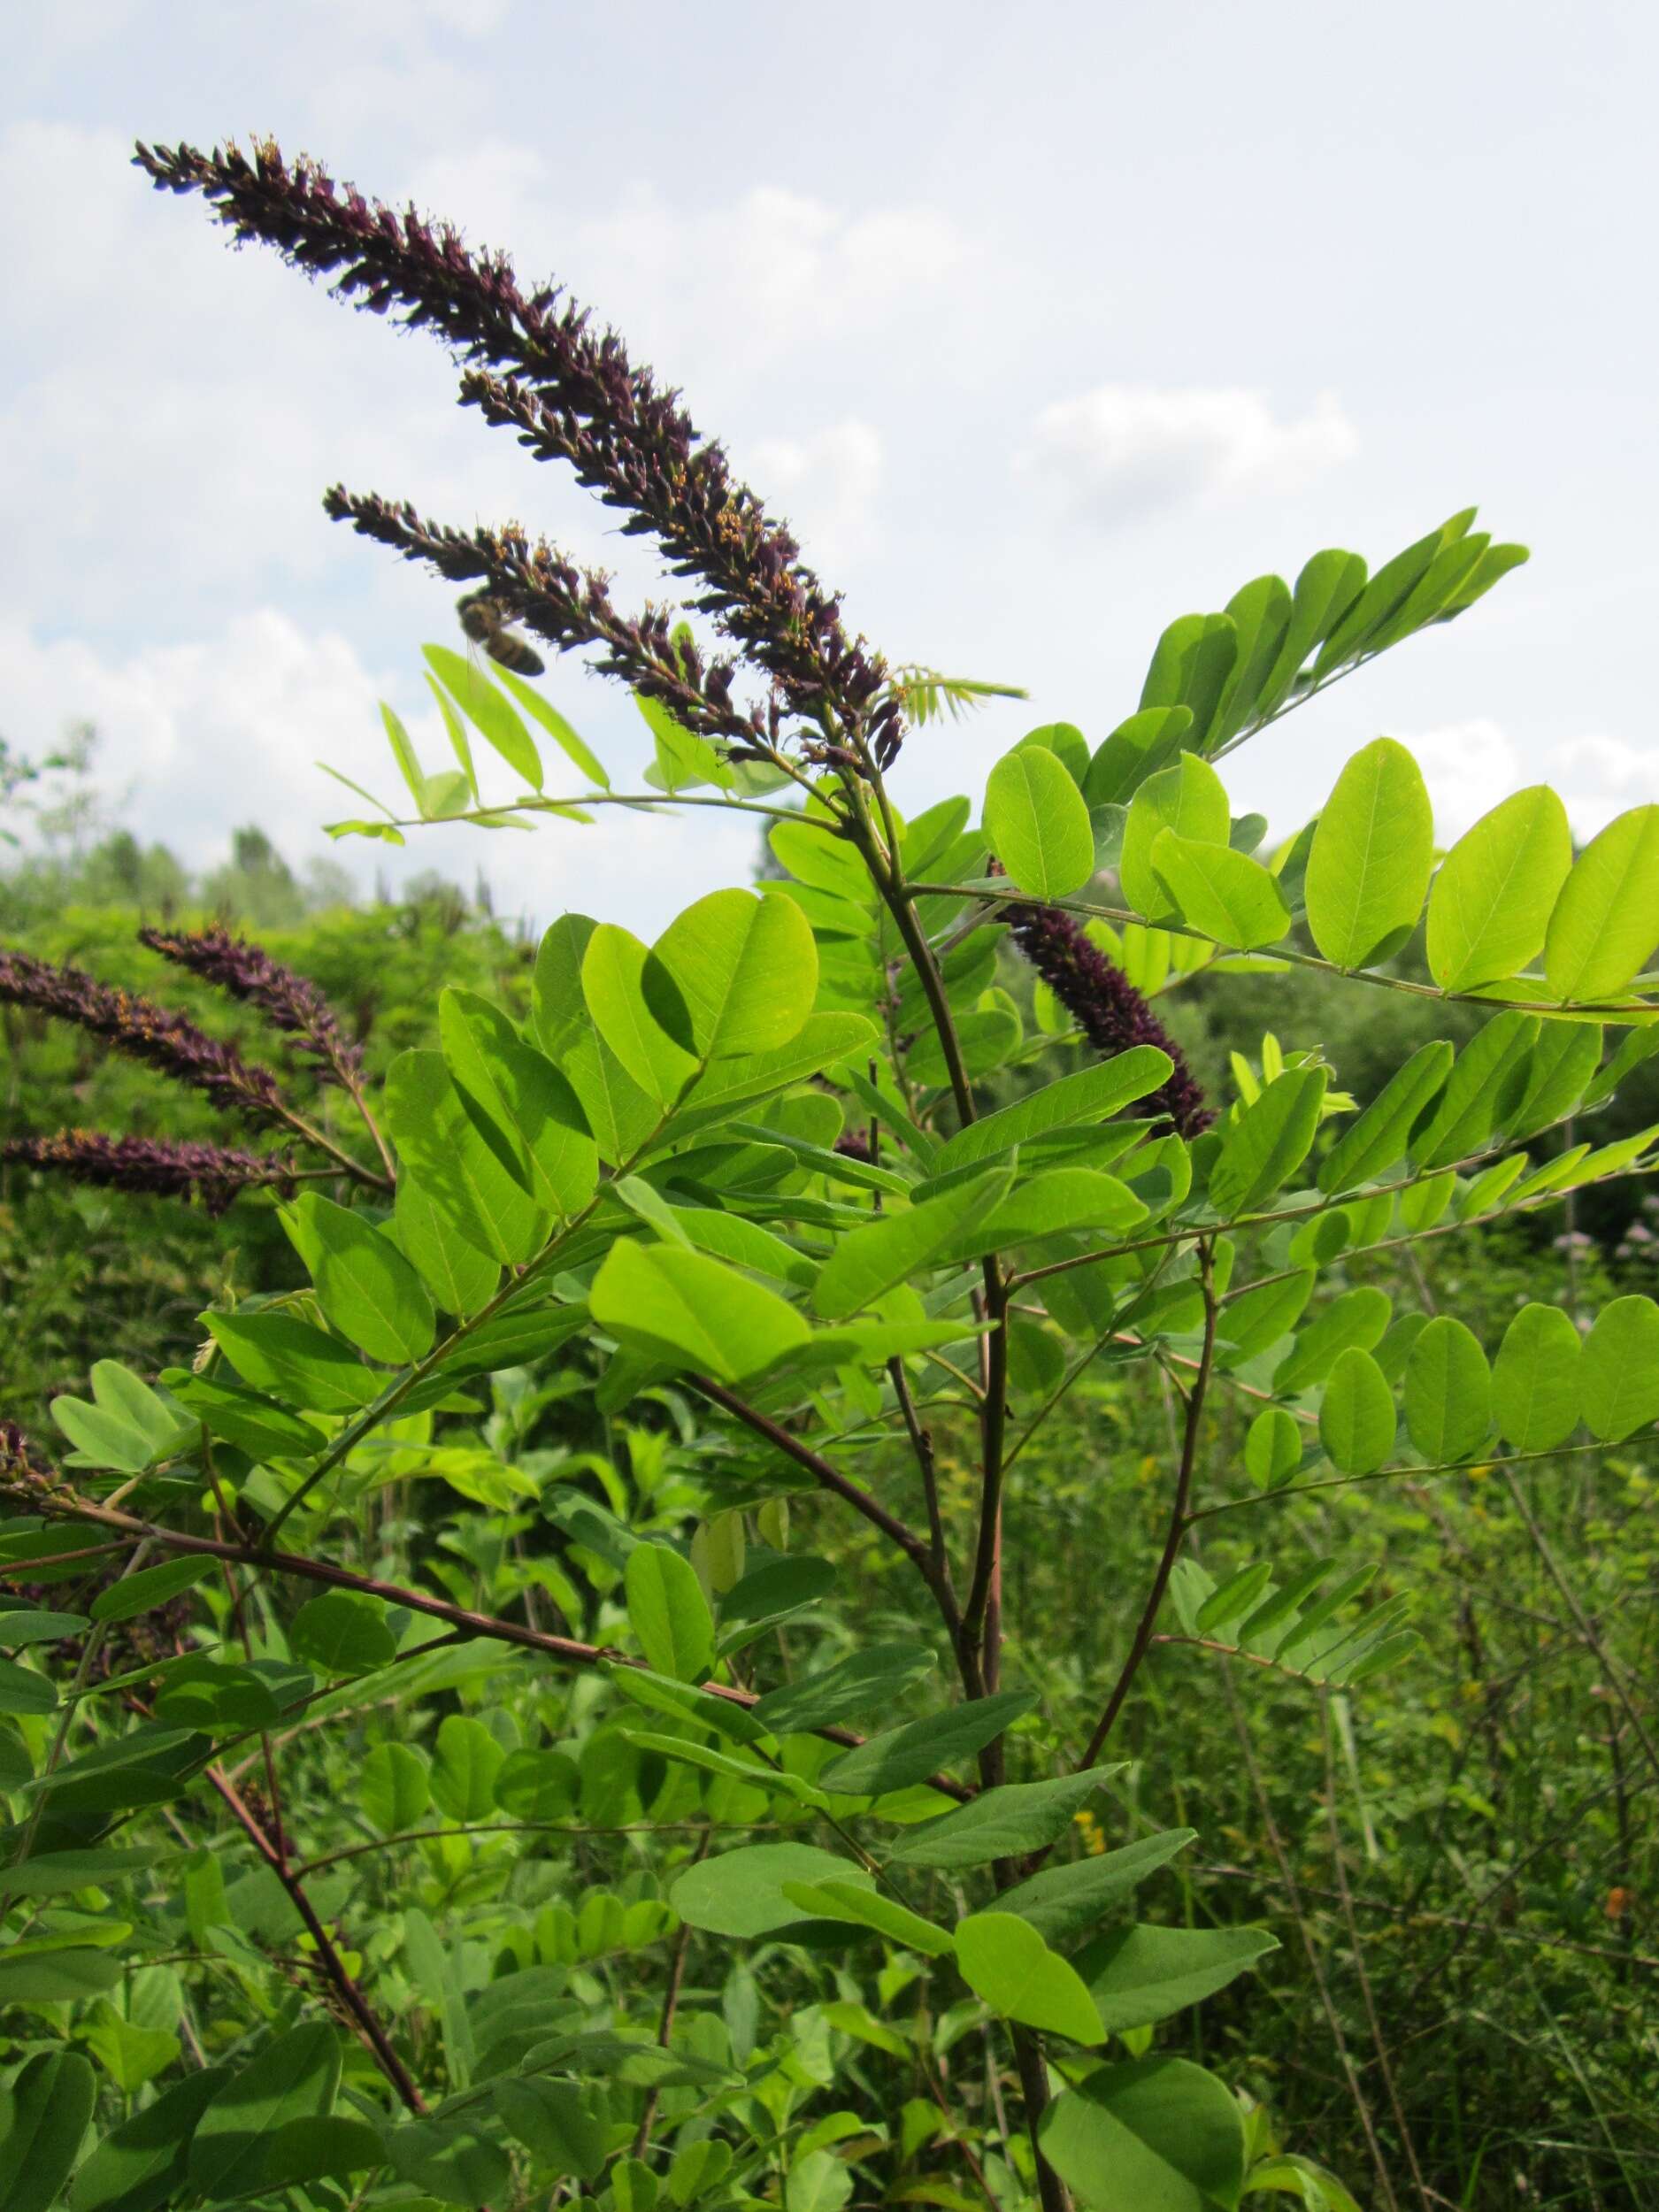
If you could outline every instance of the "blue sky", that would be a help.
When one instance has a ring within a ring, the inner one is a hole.
[[[1419,745],[1447,832],[1524,781],[1555,781],[1582,830],[1659,791],[1650,675],[1659,483],[1654,374],[1654,10],[1407,1],[1385,12],[1304,6],[872,4],[531,6],[523,0],[290,0],[280,10],[67,0],[35,20],[0,107],[0,192],[10,222],[0,389],[0,731],[38,749],[74,716],[99,723],[106,772],[134,827],[200,863],[217,857],[234,823],[259,819],[296,861],[327,849],[319,825],[338,810],[316,756],[391,792],[375,702],[397,703],[439,757],[420,700],[419,642],[454,637],[451,594],[324,522],[318,495],[332,480],[405,496],[454,522],[517,517],[645,593],[650,571],[573,487],[457,411],[442,354],[343,311],[261,255],[230,256],[195,205],[154,196],[124,158],[129,141],[269,132],[384,197],[413,196],[536,274],[556,273],[665,373],[846,595],[850,617],[891,655],[1028,685],[1033,700],[911,737],[900,773],[902,804],[972,786],[1026,726],[1064,717],[1097,740],[1130,709],[1162,624],[1332,542],[1381,558],[1468,502],[1535,559],[1471,617],[1402,649],[1237,757],[1231,788],[1286,831],[1320,802],[1347,752],[1382,731]],[[706,816],[490,839],[451,830],[413,839],[402,867],[489,868],[501,905],[545,921],[569,904],[655,924],[749,864],[749,828]],[[628,700],[572,665],[549,693],[623,774],[645,751]],[[339,850],[365,882],[380,849]]]

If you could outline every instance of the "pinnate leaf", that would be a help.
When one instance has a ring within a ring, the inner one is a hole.
[[[1053,750],[1024,745],[1002,757],[991,772],[985,801],[985,827],[1013,885],[1040,900],[1067,896],[1079,888],[1093,873],[1094,846],[1088,810],[1076,783]]]
[[[1221,2080],[1186,2059],[1157,2056],[1103,2067],[1053,2100],[1039,2125],[1042,2153],[1090,2212],[1212,2212],[1238,2205],[1245,2177],[1245,2130],[1240,2109]]]
[[[730,1383],[758,1371],[807,1340],[810,1329],[803,1316],[777,1294],[703,1253],[672,1245],[624,1239],[613,1245],[592,1286],[588,1305],[595,1321],[624,1345]]]
[[[1029,1920],[1004,1910],[971,1915],[957,1924],[955,1939],[958,1968],[970,1987],[1000,2016],[1091,2047],[1102,2041],[1106,2033],[1089,1991],[1073,1966],[1049,1947]]]
[[[1594,1434],[1604,1441],[1620,1441],[1659,1417],[1659,1306],[1645,1295],[1634,1294],[1615,1300],[1601,1311],[1583,1346],[1579,1369],[1580,1403],[1585,1420]]]
[[[1435,878],[1428,906],[1427,956],[1433,979],[1448,991],[1463,991],[1517,974],[1543,947],[1553,909],[1572,863],[1571,833],[1561,799],[1545,786],[1536,786],[1514,795],[1481,818],[1451,849]]]
[[[638,1544],[628,1555],[625,1578],[629,1619],[649,1665],[658,1673],[680,1681],[699,1682],[707,1675],[713,1660],[714,1626],[708,1603],[691,1563],[663,1544]]]
[[[1659,805],[1647,804],[1617,816],[1592,840],[1574,864],[1550,916],[1544,948],[1546,977],[1553,995],[1561,999],[1594,1002],[1617,997],[1645,964],[1659,941]]]
[[[1509,1325],[1495,1363],[1493,1381],[1494,1407],[1499,1429],[1517,1452],[1530,1453],[1552,1449],[1567,1440],[1578,1425],[1579,1411],[1579,1368],[1583,1342],[1570,1316],[1557,1307],[1534,1302],[1524,1306]]]
[[[1322,955],[1345,968],[1360,968],[1398,949],[1414,928],[1423,906],[1432,862],[1432,816],[1422,774],[1409,750],[1390,738],[1378,738],[1348,761],[1317,823],[1304,883],[1309,927]]]

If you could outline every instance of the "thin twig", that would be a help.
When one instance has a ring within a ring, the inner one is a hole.
[[[534,1651],[574,1666],[639,1666],[644,1663],[614,1647],[586,1643],[465,1608],[414,1588],[362,1575],[305,1555],[270,1551],[261,1546],[185,1534],[57,1492],[28,1498],[31,1509],[66,1521],[84,1521],[119,1531],[133,1542],[152,1544],[173,1552],[232,1560],[402,1606],[473,1635]],[[711,1680],[700,1686],[708,1694],[746,1709],[758,1702],[757,1694]],[[807,1732],[855,1749],[865,1740],[854,1732],[828,1725]],[[935,1775],[929,1785],[963,1802],[975,1793],[971,1786]],[[27,1565],[0,1568],[0,1575],[27,1575]]]
[[[657,2037],[657,2047],[666,2053],[670,2049],[691,1934],[691,1923],[683,1920],[676,1935]],[[633,2158],[642,2161],[648,2147],[660,2096],[660,2083],[653,2083],[647,2093],[633,2147]],[[711,1838],[706,1832],[691,1861],[693,1867],[701,1863],[710,1848]]]
[[[211,1765],[204,1775],[283,1888],[312,1939],[322,1969],[342,2008],[406,2108],[416,2116],[424,2115],[428,2108],[375,2014],[345,1966],[298,1877],[227,1777]]]
[[[1156,1618],[1188,1527],[1188,1509],[1205,1402],[1216,1345],[1217,1312],[1214,1292],[1213,1250],[1208,1240],[1200,1245],[1200,1274],[1205,1309],[1204,1333],[1197,1371],[1186,1394],[1186,1410],[1179,1463],[1164,1544],[1128,1654],[1081,1761],[1079,1771],[1094,1767],[1115,1723],[1153,1639]]]

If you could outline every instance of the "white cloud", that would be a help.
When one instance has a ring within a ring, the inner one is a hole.
[[[1491,718],[1476,718],[1402,739],[1421,767],[1432,803],[1436,837],[1442,845],[1449,842],[1525,782],[1516,747],[1502,729]]]
[[[158,200],[134,171],[119,133],[27,121],[0,132],[0,198],[43,211],[20,232],[8,278],[18,307],[0,424],[0,601],[45,623],[176,635],[178,607],[214,626],[256,600],[330,593],[351,560],[380,604],[415,605],[415,578],[348,544],[318,513],[321,488],[336,479],[404,495],[445,519],[464,523],[524,511],[527,491],[573,557],[622,568],[625,595],[653,588],[649,563],[557,469],[531,479],[518,447],[453,405],[454,375],[440,349],[424,342],[393,346],[378,319],[349,314],[259,251],[228,261],[223,236],[194,204]],[[865,422],[830,417],[777,366],[783,355],[817,362],[838,331],[864,347],[886,316],[936,298],[968,250],[948,221],[924,207],[849,214],[803,196],[766,188],[725,205],[675,207],[649,196],[572,221],[557,166],[523,142],[487,138],[466,154],[416,165],[414,196],[461,221],[474,242],[510,243],[526,274],[555,264],[635,338],[639,354],[684,365],[688,386],[762,387],[763,403],[726,398],[731,414],[752,421],[760,489],[775,463],[784,499],[843,548],[861,534],[880,476],[879,440]]]
[[[0,135],[0,201],[43,211],[22,229],[10,278],[16,305],[0,434],[0,600],[50,623],[177,634],[180,606],[212,618],[273,593],[316,587],[346,546],[318,511],[323,486],[340,477],[437,502],[447,494],[454,519],[468,520],[518,459],[449,404],[454,380],[435,348],[389,348],[385,330],[322,299],[269,256],[248,254],[232,267],[220,234],[194,205],[158,201],[131,166],[124,141],[110,133],[29,122]]]
[[[1576,833],[1591,835],[1618,813],[1635,806],[1659,801],[1659,746],[1639,746],[1603,734],[1587,734],[1567,743],[1552,769],[1551,780],[1560,790]]]
[[[807,368],[841,352],[866,367],[872,357],[904,360],[911,350],[899,334],[914,333],[924,348],[943,307],[975,297],[976,244],[946,213],[923,204],[852,211],[780,186],[758,186],[729,201],[668,199],[649,186],[634,186],[621,203],[602,212],[575,211],[557,159],[522,142],[487,136],[463,153],[442,153],[419,165],[411,183],[415,198],[460,226],[472,242],[509,245],[521,276],[557,273],[595,314],[626,332],[635,357],[665,363],[694,400],[710,386],[749,389],[765,374],[764,403],[746,411],[778,423],[776,363],[793,355]]]
[[[357,806],[310,766],[322,756],[377,790],[391,787],[375,708],[382,691],[415,710],[413,641],[448,626],[452,589],[357,543],[320,516],[319,492],[335,479],[401,495],[458,525],[522,512],[530,499],[574,558],[618,567],[625,602],[661,585],[642,549],[554,469],[528,480],[523,454],[453,404],[453,371],[429,342],[394,345],[378,319],[347,313],[261,252],[229,259],[223,235],[195,204],[157,197],[134,170],[119,132],[29,120],[0,130],[0,198],[33,209],[7,272],[14,312],[0,425],[0,728],[25,749],[43,750],[70,718],[91,718],[105,734],[100,765],[134,829],[199,867],[221,858],[231,827],[255,816],[296,863],[325,849],[317,825]],[[480,241],[509,242],[526,274],[553,264],[634,336],[645,358],[658,348],[696,389],[698,354],[741,398],[730,414],[754,426],[742,457],[826,567],[868,534],[882,479],[882,442],[868,421],[803,393],[803,375],[841,347],[860,355],[911,311],[926,314],[967,257],[964,238],[925,206],[853,212],[772,188],[695,206],[643,196],[572,219],[569,188],[555,160],[518,141],[463,135],[466,155],[415,165],[403,183]],[[360,844],[338,849],[359,877],[437,865],[468,881],[481,860],[505,908],[640,910],[653,926],[701,891],[746,876],[754,849],[749,826],[699,813],[677,823],[609,813],[589,829],[518,836],[442,831],[413,839],[404,858]],[[391,17],[379,5],[353,35],[351,59],[371,69]],[[603,694],[595,719],[631,726],[630,710]],[[393,672],[370,676],[364,639]],[[424,739],[434,764],[447,749],[435,727]],[[427,27],[456,10],[429,0]]]
[[[0,628],[0,664],[6,669],[7,734],[25,754],[41,754],[58,734],[65,701],[99,729],[97,764],[110,815],[145,842],[162,841],[194,870],[222,861],[233,826],[257,821],[293,865],[331,854],[364,883],[380,872],[395,883],[420,870],[439,869],[469,887],[480,866],[492,884],[498,913],[546,922],[570,909],[621,920],[650,937],[696,895],[748,876],[758,845],[749,817],[722,819],[703,810],[666,818],[600,809],[589,827],[548,822],[526,834],[456,828],[411,829],[403,849],[349,840],[331,846],[319,826],[369,811],[314,764],[325,760],[403,812],[408,806],[380,727],[377,700],[384,688],[341,634],[310,635],[285,614],[269,607],[234,619],[221,634],[181,645],[149,647],[113,658],[79,637],[42,642],[15,624]],[[413,700],[405,718],[418,753],[429,772],[451,762],[436,713]],[[512,782],[480,743],[474,749],[487,796],[505,797]]]
[[[1523,762],[1515,743],[1495,721],[1479,718],[1404,740],[1420,764],[1432,800],[1436,833],[1441,843],[1449,842],[1507,796],[1529,783],[1543,780],[1561,794],[1575,836],[1587,840],[1616,815],[1633,806],[1659,801],[1659,747],[1641,747],[1603,734],[1586,734],[1551,750],[1540,772]]]
[[[1110,384],[1048,406],[1039,415],[1016,462],[1018,473],[1076,519],[1114,526],[1171,506],[1221,503],[1249,494],[1293,491],[1358,450],[1358,434],[1333,395],[1320,394],[1309,412],[1294,419],[1279,420],[1263,395],[1240,388],[1167,388],[1142,385]]]
[[[865,542],[872,526],[873,506],[882,479],[882,448],[879,434],[869,424],[850,419],[803,439],[764,439],[754,445],[752,472],[744,456],[745,472],[764,487],[772,512],[784,515],[810,550],[810,559],[832,572]]]

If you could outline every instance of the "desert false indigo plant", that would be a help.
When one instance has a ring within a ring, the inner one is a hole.
[[[1417,763],[1387,737],[1356,750],[1314,822],[1269,853],[1259,818],[1234,818],[1217,763],[1377,655],[1465,611],[1525,556],[1456,515],[1379,568],[1334,549],[1166,629],[1133,709],[1093,746],[1070,724],[1033,729],[995,764],[985,795],[902,812],[900,753],[983,689],[883,660],[680,402],[559,290],[262,145],[139,150],[146,173],[357,305],[430,331],[457,361],[462,403],[577,479],[657,550],[681,602],[625,612],[605,580],[518,528],[450,528],[389,495],[331,489],[326,511],[633,690],[656,747],[645,788],[619,792],[561,710],[511,670],[432,645],[425,657],[457,765],[430,772],[386,711],[407,803],[334,829],[399,842],[422,821],[578,825],[602,806],[717,808],[767,823],[778,879],[699,899],[649,946],[619,924],[566,914],[541,941],[528,1022],[463,990],[443,995],[436,1044],[395,1063],[369,1116],[387,1167],[339,1158],[331,1189],[225,1159],[196,1185],[277,1205],[308,1286],[203,1315],[204,1347],[152,1383],[107,1363],[55,1416],[73,1454],[7,1432],[3,1571],[60,1608],[7,1614],[0,1993],[27,2041],[4,2123],[28,2205],[351,2204],[839,2208],[852,2200],[1194,2209],[1278,2190],[1327,2208],[1354,2200],[1312,2160],[1276,2151],[1233,2083],[1195,2062],[1182,2011],[1249,1972],[1271,1938],[1182,1924],[1170,1889],[1191,1829],[1126,1823],[1121,1724],[1158,1670],[1203,1667],[1314,1701],[1411,1659],[1406,1592],[1379,1599],[1294,1530],[1306,1494],[1494,1464],[1536,1486],[1659,1416],[1659,1306],[1619,1297],[1587,1329],[1533,1303],[1487,1345],[1452,1314],[1400,1316],[1362,1274],[1367,1251],[1540,1208],[1648,1161],[1658,1132],[1597,1145],[1594,1116],[1655,1038],[1659,807],[1621,815],[1578,857],[1553,791],[1517,793],[1441,855]],[[1111,1663],[1036,1649],[1010,1615],[1003,1509],[1033,1440],[1086,1372],[1114,1363],[1161,1375],[1173,1417],[1160,1537],[1137,1588],[1107,1589],[1078,1561],[1078,1617],[1108,1616]],[[1150,1004],[1171,975],[1289,968],[1479,1010],[1471,1041],[1427,1043],[1358,1107],[1313,1044],[1264,1043],[1232,1095],[1203,1097]],[[137,1004],[8,955],[7,991],[302,1139],[269,1078]],[[361,1099],[361,1073],[317,996],[245,946],[154,935],[153,949],[260,1009],[329,1078]],[[91,1698],[85,1660],[119,1621],[190,1592],[186,1621]],[[517,1448],[527,1390],[592,1408],[595,1449],[570,1459]],[[1201,1556],[1210,1518],[1257,1514],[1256,1556],[1217,1580]],[[448,1499],[406,1572],[388,1575],[388,1529],[436,1483]],[[1034,1033],[995,979],[1010,941],[1041,979]],[[351,1747],[349,1803],[304,1779],[328,1739]],[[109,1144],[63,1138],[57,1165],[109,1176]],[[827,1993],[778,2006],[786,1968]],[[1217,1409],[1247,1409],[1240,1464]]]

